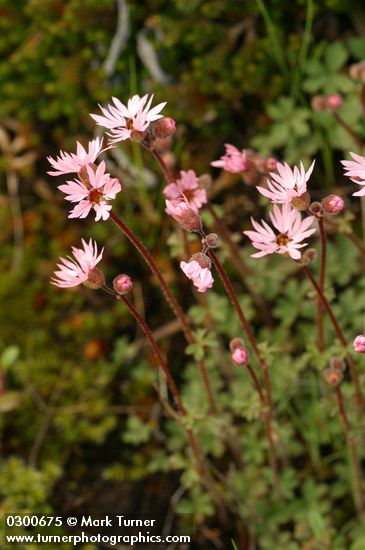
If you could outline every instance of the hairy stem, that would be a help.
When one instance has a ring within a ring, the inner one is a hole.
[[[351,433],[352,428],[346,412],[342,391],[339,385],[335,387],[338,407],[344,430],[351,463],[351,467],[353,479],[353,489],[354,501],[358,516],[360,517],[364,514],[365,506],[362,484],[362,479],[361,466],[357,454],[355,439]]]
[[[257,357],[263,374],[266,397],[266,402],[268,407],[268,411],[264,413],[264,418],[269,446],[269,458],[275,490],[280,495],[281,493],[276,455],[271,423],[273,410],[272,403],[271,387],[267,364],[260,352],[242,309],[240,305],[230,280],[225,271],[222,265],[212,249],[208,249],[208,253],[212,261],[214,266],[220,277],[232,304],[235,309],[241,325]],[[253,381],[256,387],[258,380],[254,376]]]
[[[321,246],[321,256],[320,275],[319,286],[323,294],[324,290],[326,265],[327,244],[326,235],[325,232],[323,218],[319,216],[318,220],[320,236]],[[320,297],[318,297],[317,304],[317,327],[318,347],[320,352],[322,353],[324,349],[324,328],[323,309],[323,305]]]
[[[191,327],[188,320],[177,301],[170,290],[157,265],[151,254],[132,230],[111,210],[110,215],[112,220],[124,234],[132,243],[141,255],[158,281],[161,289],[168,303],[179,321],[189,344],[193,344],[195,340]],[[210,386],[206,367],[204,361],[200,361],[198,364],[200,374],[209,403],[213,413],[215,409],[212,405],[212,391]]]
[[[154,338],[152,333],[147,324],[127,298],[124,296],[118,296],[125,304],[145,334],[150,344],[156,358],[159,366],[166,376],[167,383],[176,403],[179,412],[182,417],[186,416],[187,412],[185,407],[182,402],[180,395],[175,382],[166,362]],[[227,515],[224,502],[222,497],[218,491],[212,478],[204,463],[204,460],[197,441],[194,434],[191,429],[182,424],[187,434],[190,446],[193,452],[202,481],[206,488],[209,490],[216,505],[219,516],[222,523],[227,523]]]
[[[229,253],[230,260],[241,276],[243,281],[256,304],[261,311],[264,318],[272,328],[274,325],[274,321],[269,307],[265,300],[256,290],[253,285],[247,279],[250,274],[250,270],[249,269],[241,257],[239,248],[233,239],[230,231],[222,219],[217,214],[212,204],[208,202],[205,206],[212,216],[215,224],[215,228],[219,234],[227,244]]]
[[[127,298],[124,296],[120,296],[120,298],[125,304],[145,334],[149,342],[160,367],[164,373],[169,387],[179,411],[182,416],[186,415],[186,410],[183,404],[178,390],[176,384],[165,360],[161,353],[152,333],[147,324]]]
[[[349,366],[351,374],[355,387],[355,395],[357,404],[360,410],[362,410],[364,405],[364,401],[359,378],[356,370],[356,366],[354,361],[348,350],[348,344],[341,328],[339,325],[331,307],[328,301],[307,266],[302,266],[304,272],[310,281],[322,302],[322,303],[328,314],[332,323],[339,341],[346,351],[346,356]]]

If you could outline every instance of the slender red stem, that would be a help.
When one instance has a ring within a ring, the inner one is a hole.
[[[353,490],[355,506],[359,517],[363,516],[365,509],[365,505],[362,484],[362,477],[361,468],[357,453],[355,440],[351,433],[352,428],[346,412],[342,390],[339,385],[335,387],[338,407],[343,426],[345,432],[347,445],[351,461],[353,481]]]
[[[112,220],[132,243],[141,255],[157,279],[161,289],[166,299],[178,320],[179,320],[188,342],[193,342],[194,339],[190,325],[180,306],[171,292],[158,267],[152,256],[144,245],[131,229],[111,210],[110,215]]]
[[[345,130],[351,137],[356,145],[357,145],[361,150],[363,146],[363,142],[357,134],[345,120],[335,111],[334,110],[333,115],[333,116],[340,126],[342,126]]]
[[[328,301],[307,266],[302,266],[303,270],[318,294],[329,316],[339,341],[346,351],[346,355],[352,377],[355,387],[355,394],[358,407],[362,410],[364,405],[364,401],[361,386],[354,361],[348,351],[348,345],[347,341]]]
[[[113,221],[124,234],[132,243],[141,255],[158,281],[161,289],[167,301],[181,325],[188,343],[193,344],[195,340],[191,327],[188,320],[177,301],[171,292],[156,263],[149,251],[131,229],[111,210],[110,216]],[[204,361],[199,361],[198,366],[203,385],[205,390],[212,414],[216,414],[216,407],[206,368]]]
[[[265,416],[265,425],[267,429],[269,445],[269,457],[272,473],[274,486],[279,496],[281,492],[279,481],[275,449],[272,433],[271,421],[272,413],[272,404],[271,387],[267,365],[266,361],[262,358],[254,337],[251,331],[234,291],[231,283],[224,269],[212,249],[208,249],[208,253],[214,265],[222,280],[232,304],[236,310],[238,317],[243,328],[259,361],[263,374],[269,412]],[[155,151],[148,147],[146,147],[158,163],[168,183],[170,183],[174,180],[160,155]]]
[[[149,342],[160,367],[164,373],[170,390],[174,397],[174,399],[180,414],[182,417],[186,416],[187,412],[183,404],[175,382],[166,362],[162,355],[150,329],[145,321],[134,307],[125,296],[118,297],[123,301],[145,334]],[[210,492],[216,504],[220,519],[223,524],[227,524],[227,515],[224,502],[222,497],[215,486],[214,480],[211,477],[204,463],[204,460],[196,438],[192,430],[182,424],[185,430],[198,467],[203,483]]]
[[[323,294],[324,292],[325,276],[326,266],[327,244],[326,236],[323,219],[321,216],[318,220],[320,236],[321,244],[321,256],[320,275],[319,286]],[[323,352],[324,348],[324,330],[323,309],[323,305],[321,300],[318,296],[317,305],[317,321],[318,343],[319,352]]]
[[[230,260],[240,274],[243,282],[246,286],[256,304],[261,311],[264,318],[272,328],[274,325],[274,321],[269,306],[265,300],[256,290],[254,285],[247,279],[251,272],[241,257],[239,248],[233,239],[230,231],[222,219],[217,214],[213,205],[208,202],[205,206],[212,216],[215,224],[215,228],[219,234],[227,244],[229,253]]]
[[[220,277],[232,304],[235,309],[241,325],[259,361],[260,366],[263,372],[264,384],[266,392],[266,400],[268,407],[268,411],[263,413],[265,426],[267,434],[269,446],[269,460],[272,473],[274,487],[278,495],[282,495],[279,481],[278,470],[275,447],[273,436],[271,423],[273,410],[272,403],[271,386],[267,364],[260,352],[253,334],[250,328],[236,295],[230,280],[225,271],[222,265],[212,249],[208,249],[208,253]],[[261,399],[262,391],[256,376],[252,380],[258,389],[257,382],[260,388],[259,394]]]
[[[168,385],[173,396],[179,411],[182,416],[186,416],[186,410],[183,404],[178,390],[176,384],[165,360],[161,353],[157,344],[150,329],[145,321],[134,307],[130,302],[125,296],[120,296],[120,298],[125,304],[137,322],[140,326],[147,338],[149,342],[160,367],[165,374]]]

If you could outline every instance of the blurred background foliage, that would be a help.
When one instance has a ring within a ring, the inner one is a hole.
[[[349,77],[347,66],[365,58],[365,12],[362,2],[343,0],[296,1],[182,0],[68,0],[0,0],[0,10],[0,397],[1,457],[0,486],[1,511],[129,513],[156,510],[166,513],[172,505],[179,511],[194,513],[205,529],[199,530],[194,548],[230,548],[232,536],[238,548],[332,549],[365,549],[365,526],[354,518],[347,456],[332,394],[323,385],[320,374],[332,356],[341,354],[328,323],[327,352],[320,357],[315,346],[313,295],[292,264],[279,257],[252,262],[248,245],[241,244],[241,254],[248,267],[246,284],[265,297],[271,311],[271,327],[233,268],[228,266],[238,293],[270,364],[275,402],[284,501],[277,501],[272,492],[258,401],[245,371],[231,365],[226,343],[241,331],[219,283],[197,303],[190,286],[177,269],[178,260],[185,258],[186,245],[194,252],[194,238],[184,244],[180,232],[164,217],[161,175],[135,144],[126,143],[106,158],[110,169],[122,179],[123,191],[113,205],[148,246],[194,322],[198,344],[185,357],[183,340],[150,274],[128,243],[115,232],[111,222],[68,221],[64,201],[47,172],[47,155],[55,156],[59,150],[74,151],[76,138],[84,144],[96,133],[90,114],[114,95],[124,101],[134,93],[155,92],[155,102],[168,100],[164,113],[177,119],[178,129],[172,152],[176,168],[209,172],[209,162],[221,156],[225,141],[294,163],[317,157],[312,196],[343,187],[337,160],[358,145],[329,112],[314,112],[311,107],[312,95],[342,93],[345,99],[340,114],[363,139],[365,135],[359,83]],[[155,331],[179,382],[203,450],[224,477],[223,490],[236,513],[226,531],[216,528],[213,503],[200,484],[181,429],[165,416],[152,385],[163,387],[141,334],[121,304],[84,288],[62,292],[48,284],[57,258],[82,238],[91,236],[106,247],[103,265],[109,279],[123,271],[135,278],[133,301]],[[364,282],[359,253],[344,236],[338,236],[330,247],[327,290],[349,338],[362,330]],[[213,174],[218,177],[210,192],[238,243],[250,215],[261,210],[265,202],[236,176]],[[204,353],[221,413],[217,418],[208,416],[194,360]],[[244,469],[232,467],[224,435],[227,426],[233,426],[238,444],[244,448]],[[356,232],[361,236],[360,203],[348,200]],[[346,380],[343,391],[350,397],[352,385]],[[223,244],[218,254],[229,257]]]

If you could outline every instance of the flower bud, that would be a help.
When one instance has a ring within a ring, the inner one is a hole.
[[[271,172],[276,170],[277,166],[277,160],[271,157],[266,159],[264,165],[265,171]]]
[[[83,282],[84,286],[85,286],[91,289],[98,289],[102,288],[105,284],[105,279],[104,275],[100,270],[95,267],[93,269],[89,270],[88,274],[88,278],[87,280]]]
[[[211,261],[207,255],[201,252],[200,252],[193,254],[189,260],[189,262],[194,261],[198,262],[200,266],[202,269],[206,268],[210,270],[211,268]]]
[[[245,348],[236,348],[233,352],[231,356],[232,357],[232,361],[237,365],[243,365],[247,364],[249,356],[249,351]]]
[[[343,375],[341,371],[336,369],[328,368],[323,371],[323,375],[327,383],[333,386],[336,386],[340,384],[343,378]]]
[[[327,104],[326,97],[322,95],[317,95],[312,98],[311,103],[312,109],[317,112],[321,112],[325,110],[326,110]]]
[[[344,206],[344,201],[341,196],[335,195],[327,195],[321,202],[322,206],[325,213],[332,214],[337,214],[341,212],[343,210]]]
[[[308,192],[306,192],[302,194],[302,195],[294,197],[291,202],[291,205],[296,209],[300,211],[303,211],[308,209],[310,202],[310,196]]]
[[[181,201],[177,203],[173,201],[166,200],[166,210],[167,214],[171,215],[180,225],[184,229],[191,232],[196,232],[200,233],[202,230],[202,226],[201,219],[198,213],[190,208],[187,202]]]
[[[310,204],[309,209],[310,213],[314,215],[314,216],[321,217],[323,210],[321,203],[317,201],[315,201]]]
[[[332,110],[336,110],[340,108],[341,107],[343,103],[343,99],[341,95],[337,94],[332,94],[327,97],[327,105],[328,109]]]
[[[126,294],[132,289],[133,283],[132,279],[127,275],[125,274],[120,274],[114,278],[113,283],[113,287],[117,294],[122,295]]]
[[[230,342],[229,346],[232,353],[238,348],[244,349],[244,341],[240,338],[236,337],[238,338],[233,338]]]
[[[365,353],[365,334],[361,334],[357,336],[356,337],[353,342],[354,351],[360,353]]]
[[[359,62],[354,64],[350,66],[349,73],[351,78],[355,80],[360,80],[364,82],[365,82],[365,61],[361,61]]]
[[[216,248],[218,244],[218,235],[215,233],[209,233],[203,240],[203,244],[204,244],[210,248]]]
[[[176,123],[174,119],[169,117],[163,117],[155,122],[153,126],[153,133],[154,137],[159,138],[164,138],[172,136],[176,133]]]
[[[333,357],[330,361],[330,368],[333,370],[337,370],[341,372],[345,370],[346,368],[345,362],[341,359],[337,357]]]

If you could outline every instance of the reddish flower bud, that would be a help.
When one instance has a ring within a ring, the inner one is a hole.
[[[327,104],[326,97],[322,95],[317,95],[312,98],[311,103],[312,109],[317,112],[321,112],[327,109]]]
[[[341,212],[343,210],[344,206],[344,202],[343,198],[337,195],[327,195],[321,202],[322,206],[325,213],[332,214],[337,214]]]
[[[153,133],[154,137],[159,138],[164,138],[172,136],[176,133],[176,123],[174,119],[169,117],[165,117],[156,121],[153,127]]]
[[[360,353],[365,353],[365,334],[361,334],[357,336],[356,337],[353,342],[354,351]]]
[[[233,338],[230,342],[229,346],[232,353],[238,348],[244,349],[244,341],[240,338]]]
[[[203,240],[203,244],[204,244],[210,248],[216,248],[218,244],[218,235],[214,233],[209,233]]]
[[[322,205],[320,202],[316,201],[315,201],[310,204],[309,209],[310,213],[314,215],[315,216],[319,217],[322,215],[323,211]]]
[[[309,248],[302,253],[301,260],[300,260],[302,265],[307,265],[313,262],[317,259],[317,253],[316,249],[312,248]]]
[[[264,165],[265,171],[271,172],[276,170],[277,166],[277,160],[273,158],[267,158],[265,161]]]
[[[333,386],[336,386],[340,384],[343,378],[343,375],[341,371],[336,369],[328,368],[323,371],[323,375],[327,383]]]
[[[126,294],[132,289],[133,283],[132,279],[127,275],[125,274],[119,274],[118,276],[114,278],[113,283],[113,287],[117,294],[122,295]]]
[[[331,110],[335,110],[339,109],[342,105],[343,103],[343,99],[341,95],[337,94],[332,94],[327,97],[327,107]]]
[[[231,356],[232,357],[232,361],[237,365],[243,365],[247,364],[249,356],[249,351],[245,348],[236,348],[233,352]]]
[[[345,370],[346,366],[343,360],[337,357],[333,357],[330,361],[330,367],[331,369],[341,371],[341,372]]]

